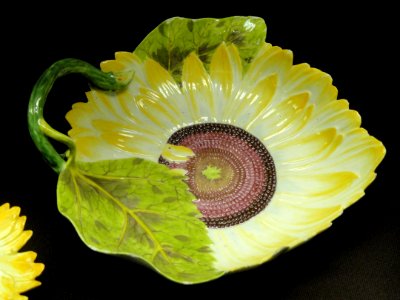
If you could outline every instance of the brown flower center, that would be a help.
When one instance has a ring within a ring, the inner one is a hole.
[[[276,185],[276,174],[273,160],[266,148],[257,138],[240,128],[228,124],[210,123],[187,126],[177,131],[169,138],[168,143],[188,147],[194,152],[195,156],[183,163],[171,163],[160,157],[159,161],[172,168],[182,168],[188,171],[188,177],[187,182],[192,193],[197,197],[196,204],[202,215],[202,219],[208,227],[227,227],[242,223],[256,215],[264,209],[274,194]]]

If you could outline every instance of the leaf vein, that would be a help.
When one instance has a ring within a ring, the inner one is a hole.
[[[75,176],[73,176],[73,172],[71,169],[70,174],[73,184],[74,188],[76,192],[76,197],[73,198],[76,200],[78,212],[79,220],[79,225],[81,229],[82,234],[84,237],[84,233],[82,221],[82,213],[81,208],[82,196],[77,182],[76,181]]]
[[[124,214],[129,214],[137,223],[148,235],[153,242],[154,242],[156,246],[156,250],[160,251],[160,252],[165,259],[169,262],[169,258],[166,253],[163,249],[160,243],[149,228],[146,225],[140,217],[139,217],[134,213],[126,208],[122,203],[106,190],[100,186],[98,184],[87,177],[79,173],[76,174],[89,185],[96,189],[110,199],[126,213]]]

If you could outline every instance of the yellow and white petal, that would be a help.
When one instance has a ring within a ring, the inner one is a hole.
[[[274,46],[266,42],[261,48],[251,64],[243,80],[246,86],[250,86],[251,87],[258,84],[258,82],[269,76],[273,75],[277,76],[279,85],[281,85],[283,81],[286,77],[288,72],[292,66],[293,60],[293,53],[289,50],[284,50],[280,47]]]
[[[325,208],[305,208],[284,202],[274,196],[274,199],[263,212],[249,220],[239,225],[228,228],[220,229],[212,229],[208,232],[213,241],[213,248],[216,259],[216,267],[221,270],[228,271],[236,270],[260,264],[270,259],[282,251],[297,246],[330,226],[332,221],[342,213],[342,209],[340,206]]]
[[[153,90],[158,92],[165,98],[172,98],[177,95],[181,94],[181,90],[175,81],[172,77],[172,75],[157,62],[151,59],[146,59],[144,62],[144,68],[148,85]]]
[[[165,142],[170,134],[162,126],[156,118],[153,123],[146,115],[140,112],[143,110],[155,109],[153,103],[144,98],[140,99],[133,99],[127,92],[116,95],[98,91],[92,91],[86,94],[89,100],[87,103],[80,103],[74,104],[73,108],[66,116],[72,127],[68,134],[74,139],[78,149],[77,156],[79,160],[93,161],[105,159],[115,159],[136,156],[156,161],[161,152]]]
[[[229,100],[235,92],[240,85],[242,77],[242,66],[240,57],[237,48],[232,44],[228,46],[223,42],[216,50],[212,58],[210,66],[210,76],[213,83],[216,94],[219,94],[221,91],[221,99]]]
[[[285,201],[292,203],[300,203],[305,207],[326,207],[339,205],[345,208],[359,199],[364,193],[365,189],[375,177],[374,170],[384,157],[385,150],[381,143],[367,134],[365,130],[361,129],[355,129],[344,138],[339,147],[335,147],[335,151],[328,152],[328,156],[315,156],[315,159],[300,161],[293,164],[283,164],[276,163],[281,167],[277,168],[278,178],[284,178],[275,193],[284,193]],[[296,185],[296,189],[292,188]]]
[[[242,232],[244,224],[253,220],[250,220],[236,227],[228,227],[223,230],[219,229],[209,229],[209,235],[213,243],[211,247],[215,258],[216,258],[215,264],[215,268],[222,271],[229,272],[256,265],[262,263],[263,259],[266,260],[276,254],[275,249],[258,243],[262,241],[266,234],[263,234],[255,239],[251,238],[251,234],[261,233],[253,226],[253,230],[247,231],[250,235],[248,236]],[[274,237],[280,239],[285,239],[279,234]],[[264,226],[262,233],[267,231]]]
[[[116,73],[119,72],[131,70],[135,70],[134,65],[140,62],[139,58],[134,54],[130,52],[128,52],[121,51],[115,53],[115,60],[109,60],[101,62],[100,67],[102,71],[107,73],[110,72]]]
[[[305,128],[312,126],[311,122],[318,114],[318,110],[331,102],[336,101],[337,93],[337,89],[333,86],[331,77],[327,74],[313,68],[306,64],[295,65],[291,67],[291,60],[286,59],[282,59],[282,65],[277,90],[270,107],[272,111],[266,111],[261,118],[249,126],[248,130],[260,139],[264,139],[269,144],[273,144],[287,139]],[[291,99],[297,99],[301,97],[307,100],[307,107],[303,106],[298,107],[296,102],[293,103],[294,109],[304,111],[304,115],[297,115],[293,121],[284,109],[279,116],[279,120],[276,119],[269,122],[281,125],[270,128],[266,131],[265,119],[272,119],[268,117],[276,111],[281,112],[277,107],[283,103],[292,103]],[[293,126],[297,120],[299,126]],[[268,132],[267,136],[264,132]],[[279,65],[279,59],[277,64]]]
[[[193,51],[184,61],[182,72],[182,89],[184,96],[184,101],[183,105],[187,106],[194,123],[213,122],[217,122],[216,106],[218,105],[216,102],[218,98],[214,98],[213,87],[212,81],[203,64],[197,55]]]
[[[110,60],[102,62],[100,66],[102,71],[107,73],[111,71],[118,81],[128,84],[136,74],[136,70],[134,66],[139,62],[139,58],[132,53],[128,52],[116,52],[115,55],[116,60]]]
[[[317,127],[321,129],[326,128],[335,128],[341,133],[345,133],[360,127],[361,123],[361,118],[357,111],[349,109],[349,104],[347,100],[338,100],[336,101],[332,101],[323,106],[317,111],[318,117],[312,120],[309,125],[311,127]]]
[[[341,144],[343,137],[337,134],[337,130],[334,128],[329,128],[316,132],[311,132],[306,136],[302,136],[295,139],[286,141],[268,148],[273,152],[277,153],[274,157],[277,164],[281,166],[294,166],[310,164],[317,160],[322,154],[325,157],[337,148]]]
[[[176,129],[182,126],[186,126],[194,123],[199,117],[195,109],[186,100],[179,85],[176,83],[171,74],[158,63],[150,59],[146,59],[144,62],[143,67],[146,78],[146,85],[144,85],[138,89],[138,98],[145,94],[144,91],[147,91],[147,94],[155,96],[157,98],[153,98],[154,103],[163,107],[173,118],[174,125],[167,123],[162,125],[171,130]],[[147,112],[151,114],[152,110]],[[136,93],[133,90],[132,93]]]
[[[171,144],[166,144],[164,148],[162,153],[162,157],[168,161],[171,162],[181,163],[187,161],[192,157],[195,155],[193,151],[191,149],[184,146],[175,145]]]
[[[310,94],[310,102],[319,106],[322,106],[331,101],[336,101],[338,92],[337,88],[332,85],[332,79],[330,75],[308,65],[303,63],[304,64],[295,65],[291,68],[284,78],[282,84],[282,98],[284,98],[292,95],[306,92]]]
[[[267,110],[256,122],[249,123],[246,129],[255,136],[261,140],[264,144],[269,145],[273,144],[275,140],[285,139],[291,136],[293,132],[293,129],[304,128],[304,122],[309,121],[309,116],[312,112],[312,107],[308,109],[309,98],[309,94],[307,93],[294,95]]]
[[[249,131],[253,124],[258,121],[271,103],[276,91],[278,82],[278,78],[276,74],[271,74],[258,82],[258,84],[250,91],[241,90],[235,100],[239,103],[236,105],[232,105],[229,118],[227,115],[226,119],[230,120],[230,123],[234,124]]]
[[[237,48],[232,44],[228,46],[223,42],[216,50],[212,58],[210,66],[210,76],[213,86],[213,94],[215,106],[216,122],[225,123],[231,123],[230,114],[235,108],[237,104],[237,94],[240,93],[240,89],[242,77],[242,69],[241,60]]]
[[[232,124],[248,130],[253,124],[258,121],[271,105],[279,92],[279,87],[285,75],[292,64],[292,53],[288,50],[283,50],[279,47],[275,47],[269,44],[264,44],[243,78],[233,103],[229,110],[225,112],[226,116],[225,119],[233,120]]]

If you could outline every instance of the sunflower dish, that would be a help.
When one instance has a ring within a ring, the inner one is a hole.
[[[72,222],[83,241],[90,247],[101,252],[126,255],[143,261],[171,280],[183,283],[198,283],[216,278],[226,273],[257,265],[267,261],[283,251],[297,246],[329,227],[344,210],[363,196],[365,188],[375,179],[375,169],[386,154],[383,145],[360,127],[361,119],[358,113],[350,109],[347,100],[337,100],[338,93],[329,75],[304,63],[293,66],[292,52],[265,42],[266,26],[262,19],[254,17],[233,17],[222,19],[193,19],[175,18],[165,21],[149,34],[134,52],[117,52],[115,59],[101,63],[102,73],[78,60],[65,60],[52,67],[39,84],[51,86],[58,70],[67,69],[85,74],[96,84],[87,94],[87,102],[75,103],[66,117],[72,127],[66,137],[50,127],[34,107],[43,107],[44,101],[32,95],[30,123],[32,135],[37,145],[60,176],[58,187],[58,203],[60,211]],[[69,145],[66,162],[55,154],[45,135]]]

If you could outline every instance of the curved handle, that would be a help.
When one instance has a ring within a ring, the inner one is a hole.
[[[78,73],[83,75],[87,78],[96,86],[105,90],[119,90],[125,87],[129,82],[124,81],[112,73],[105,73],[85,62],[77,59],[68,58],[58,61],[51,66],[44,72],[35,85],[32,91],[29,103],[28,116],[28,125],[31,136],[36,146],[50,165],[57,173],[61,172],[66,162],[59,153],[53,147],[47,137],[50,137],[67,145],[71,151],[75,151],[75,146],[72,140],[67,136],[57,131],[47,124],[43,117],[43,110],[48,95],[56,79],[68,74],[74,73]]]

